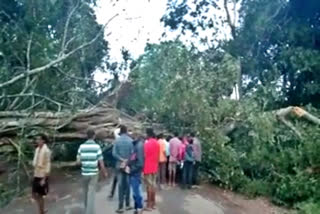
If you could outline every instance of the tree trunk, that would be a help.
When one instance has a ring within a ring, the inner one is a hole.
[[[92,128],[96,131],[97,139],[102,140],[114,139],[113,131],[122,124],[127,126],[129,131],[135,134],[144,134],[144,127],[148,126],[135,118],[128,115],[105,103],[104,103],[90,109],[81,110],[77,112],[36,112],[32,113],[15,111],[4,112],[0,112],[0,144],[5,141],[4,138],[12,138],[18,135],[23,129],[29,132],[33,131],[34,133],[41,132],[46,132],[50,137],[56,141],[70,141],[80,139],[86,139],[86,132],[88,128]],[[154,128],[158,131],[163,131],[160,125],[154,125]]]

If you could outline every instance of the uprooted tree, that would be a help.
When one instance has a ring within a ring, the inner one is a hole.
[[[84,138],[85,129],[92,126],[97,129],[99,137],[104,140],[111,137],[111,129],[118,126],[120,122],[127,123],[134,129],[140,129],[141,125],[134,119],[101,102],[97,92],[111,86],[94,80],[93,75],[96,70],[104,70],[110,66],[108,59],[108,43],[104,38],[108,36],[108,25],[118,14],[111,15],[109,20],[103,25],[97,23],[93,7],[96,1],[81,1],[77,0],[57,1],[47,1],[5,0],[0,2],[0,23],[1,27],[0,40],[0,109],[1,113],[0,136],[0,171],[5,170],[9,172],[8,183],[13,182],[19,193],[21,179],[19,175],[23,170],[28,174],[26,151],[27,137],[38,132],[47,132],[55,143],[61,140],[78,140]],[[6,186],[0,185],[0,202],[5,202],[8,198],[7,190],[3,190]],[[6,162],[15,164],[7,166]],[[12,193],[17,193],[15,187]]]
[[[0,86],[1,94],[0,99],[1,121],[1,137],[16,136],[19,129],[28,127],[32,128],[36,127],[56,131],[65,130],[68,125],[72,126],[73,130],[84,129],[92,124],[101,128],[108,126],[104,122],[108,121],[110,126],[116,125],[115,118],[120,114],[110,108],[96,107],[99,99],[96,91],[108,86],[93,79],[93,72],[108,65],[106,61],[108,43],[103,39],[108,25],[118,14],[113,15],[104,25],[97,24],[92,5],[92,1],[84,1],[70,0],[65,2],[47,1],[35,1],[29,2],[22,0],[20,1],[1,1],[0,19],[2,30],[0,45],[1,49],[0,56]],[[65,134],[63,138],[82,138],[83,130],[77,134]],[[81,122],[70,125],[68,122],[78,119],[82,118]],[[98,120],[102,113],[109,117]],[[76,111],[83,108],[95,109],[91,110]],[[94,121],[88,122],[90,115]],[[106,133],[101,134],[106,137]],[[52,113],[47,111],[57,112]]]

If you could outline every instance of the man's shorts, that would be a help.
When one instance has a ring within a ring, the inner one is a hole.
[[[45,180],[44,185],[41,185],[41,181],[43,178],[34,177],[33,181],[32,182],[32,192],[39,195],[39,196],[43,196],[47,195],[47,194],[49,191],[49,183],[48,178],[44,178]]]
[[[169,171],[170,172],[176,172],[177,166],[177,162],[169,162],[169,167],[168,165]]]
[[[144,180],[147,187],[149,187],[156,188],[157,184],[157,175],[156,173],[154,174],[148,174],[144,175]]]

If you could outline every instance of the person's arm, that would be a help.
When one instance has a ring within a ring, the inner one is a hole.
[[[163,142],[161,142],[161,146],[160,147],[161,151],[160,151],[164,157],[168,156],[166,154],[166,144],[163,140]]]
[[[45,175],[40,182],[40,185],[43,186],[45,185],[46,180],[50,173],[51,167],[51,154],[50,150],[48,150],[45,152],[44,159],[45,157],[44,163]]]
[[[36,148],[35,151],[33,159],[33,164],[32,162],[33,167],[35,167],[37,163],[36,164],[38,152],[38,148]]]
[[[202,148],[201,141],[199,141],[198,144],[198,149],[199,161],[201,161],[202,157]]]
[[[46,161],[45,159],[46,164],[45,167],[46,177],[48,177],[50,173],[51,169],[51,153],[49,149],[46,153]]]
[[[160,145],[161,144],[157,144],[157,152],[158,150],[157,155],[158,157],[157,158],[159,163],[160,159],[160,152],[162,152],[161,149],[162,149]]]
[[[102,174],[106,179],[107,176],[107,171],[104,164],[103,160],[102,151],[100,147],[100,145],[98,151],[97,156],[99,164]]]
[[[178,148],[178,152],[177,157],[178,161],[183,161],[182,158],[182,148],[181,144]]]
[[[130,164],[130,169],[131,173],[135,173],[137,171],[141,170],[143,168],[144,164],[144,150],[142,145],[140,145],[137,150],[136,157],[136,161],[134,165],[134,163]]]
[[[81,145],[78,150],[76,159],[75,164],[76,165],[81,165]]]
[[[117,141],[116,141],[113,146],[113,149],[112,154],[114,158],[118,161],[124,161],[120,156],[118,153],[118,146]]]

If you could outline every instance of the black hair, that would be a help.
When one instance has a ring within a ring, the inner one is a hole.
[[[195,133],[193,132],[191,132],[190,135],[191,137],[195,137]]]
[[[164,137],[163,133],[161,133],[156,137],[159,139],[163,139]]]
[[[152,128],[147,128],[146,131],[147,137],[152,138],[156,137],[155,136],[155,134]]]
[[[125,125],[121,125],[120,128],[120,134],[119,132],[120,136],[122,134],[126,134],[127,132],[127,127]]]
[[[133,144],[134,145],[135,145],[141,141],[138,139],[137,139],[132,142]]]
[[[95,131],[94,130],[90,128],[90,129],[87,130],[87,137],[90,139],[94,138],[95,134]]]
[[[166,141],[170,142],[169,141],[173,138],[172,137],[170,134],[168,137],[167,135]]]
[[[179,135],[179,133],[178,132],[174,132],[174,137],[178,137]]]
[[[194,140],[191,138],[188,139],[189,144],[193,144]]]
[[[49,142],[49,138],[46,134],[42,133],[37,135],[37,136],[41,138],[45,143],[46,144],[50,143]]]

